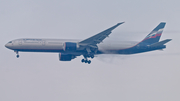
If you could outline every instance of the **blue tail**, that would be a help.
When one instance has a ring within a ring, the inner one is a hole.
[[[159,40],[161,36],[166,23],[164,22],[162,22],[150,33],[140,42],[145,43],[149,45],[150,45],[154,43],[159,42]]]

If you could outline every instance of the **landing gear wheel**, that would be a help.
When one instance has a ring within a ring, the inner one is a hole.
[[[89,62],[87,61],[89,60],[85,60],[85,63]]]
[[[19,55],[15,56],[18,58],[19,58]]]
[[[91,62],[91,60],[89,60],[88,63],[89,65]]]
[[[86,61],[84,60],[83,58],[81,61],[82,63]]]

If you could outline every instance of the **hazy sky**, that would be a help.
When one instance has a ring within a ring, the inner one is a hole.
[[[180,52],[179,40],[180,13],[180,1],[178,0],[96,0],[0,0],[0,81],[0,101],[81,101],[180,101]],[[127,40],[140,41],[154,28],[162,21],[167,23],[162,36],[161,40],[169,38],[173,40],[167,44],[167,48],[162,51],[157,51],[127,56],[121,55],[116,56],[112,55],[103,55],[95,58],[90,65],[81,63],[82,56],[75,59],[70,62],[61,62],[58,58],[58,53],[26,53],[20,52],[20,58],[16,59],[16,54],[11,50],[5,48],[4,45],[9,41],[14,39],[23,38],[70,38],[85,39],[106,29],[122,21],[127,22],[115,29],[107,40]]]

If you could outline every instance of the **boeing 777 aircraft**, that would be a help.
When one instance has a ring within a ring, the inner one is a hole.
[[[120,25],[124,23],[124,22],[115,25],[91,37],[84,40],[76,40],[56,39],[32,39],[28,38],[12,40],[4,46],[10,49],[15,51],[17,55],[17,59],[19,56],[18,52],[54,52],[59,53],[59,60],[62,61],[70,61],[78,56],[79,56],[83,55],[84,57],[85,58],[80,61],[82,62],[90,64],[92,62],[87,58],[94,58],[94,55],[105,54],[132,54],[146,52],[150,51],[159,50],[166,48],[165,42],[166,43],[172,40],[171,39],[167,39],[159,42],[159,40],[161,36],[166,23],[162,22],[151,32],[140,42],[135,42],[137,43],[131,42],[111,43],[102,43],[103,40],[110,35],[112,30],[113,30]]]

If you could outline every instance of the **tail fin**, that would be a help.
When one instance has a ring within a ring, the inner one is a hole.
[[[161,36],[166,23],[165,22],[161,22],[153,31],[146,36],[142,42],[145,43],[149,44],[149,45],[154,43],[159,42],[159,40]]]

